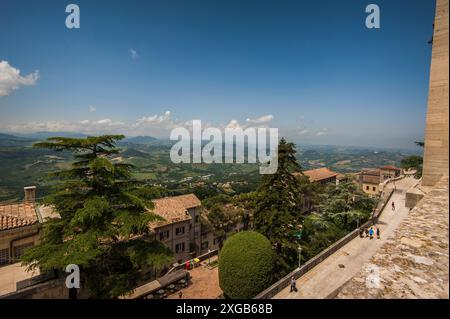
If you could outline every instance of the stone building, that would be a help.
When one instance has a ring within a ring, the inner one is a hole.
[[[35,193],[36,187],[25,187],[25,198],[23,202],[17,203],[4,203],[0,204],[0,265],[10,264],[17,260],[23,253],[26,248],[33,246],[39,242],[39,225],[42,221],[42,217],[38,206],[35,202]]]
[[[321,168],[303,171],[303,174],[308,177],[310,182],[313,183],[325,184],[330,183],[336,183],[337,178],[340,174],[333,171],[328,168],[325,167]]]
[[[380,192],[380,172],[379,168],[374,170],[363,170],[360,175],[360,179],[361,189],[366,193],[370,195],[377,196]]]

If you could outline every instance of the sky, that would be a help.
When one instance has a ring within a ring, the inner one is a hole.
[[[431,45],[427,43],[432,38],[435,3],[429,0],[412,1],[400,0],[346,0],[340,1],[238,0],[72,1],[40,1],[2,0],[0,14],[0,131],[11,133],[46,131],[75,131],[93,134],[108,133],[123,133],[127,135],[149,135],[167,139],[174,127],[186,125],[193,119],[201,120],[207,127],[278,127],[280,134],[297,143],[409,148],[424,135],[431,53]],[[366,5],[374,3],[380,7],[380,29],[369,29],[365,27]],[[64,10],[70,2],[80,7],[80,29],[68,29],[64,23],[68,14]]]

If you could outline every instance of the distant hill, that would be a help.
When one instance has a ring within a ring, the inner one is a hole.
[[[0,133],[0,147],[9,147],[22,146],[26,146],[36,141],[35,139],[26,138],[8,134],[4,134]]]
[[[133,137],[128,137],[122,140],[122,142],[126,143],[130,143],[134,144],[143,145],[153,144],[153,143],[158,140],[154,137],[148,136],[137,136]]]
[[[83,133],[73,132],[65,132],[63,131],[59,132],[55,132],[41,131],[43,132],[27,133],[21,133],[15,134],[18,136],[32,139],[37,140],[44,140],[50,137],[60,137],[77,138],[81,138],[86,137],[89,135]]]

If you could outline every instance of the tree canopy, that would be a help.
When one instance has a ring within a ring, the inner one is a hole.
[[[69,264],[77,264],[81,269],[91,296],[97,298],[112,298],[125,294],[135,287],[141,278],[143,269],[159,268],[170,262],[172,253],[158,241],[149,238],[149,223],[160,218],[151,212],[152,204],[151,199],[153,193],[131,178],[132,165],[123,163],[112,163],[110,156],[119,152],[115,143],[125,136],[119,135],[105,135],[95,137],[77,138],[54,137],[34,145],[35,147],[72,152],[75,159],[71,169],[54,173],[61,181],[53,193],[45,199],[45,203],[51,206],[61,216],[44,223],[40,244],[27,250],[21,260],[31,268],[39,267],[43,271],[56,269],[63,270]]]
[[[297,262],[297,245],[292,239],[292,229],[300,225],[302,204],[305,199],[305,193],[310,185],[307,177],[302,175],[300,166],[296,159],[296,150],[294,144],[287,142],[284,138],[280,140],[278,147],[278,169],[276,173],[263,176],[256,195],[254,217],[254,225],[256,230],[267,237],[276,248],[277,253],[279,257],[277,260],[279,269],[283,269],[286,274]],[[298,176],[293,174],[298,172]]]
[[[251,231],[245,231],[236,234],[227,239],[220,253],[219,262],[219,284],[226,297],[236,299],[252,298],[271,284],[273,279],[274,261],[274,255],[269,240],[259,233]]]

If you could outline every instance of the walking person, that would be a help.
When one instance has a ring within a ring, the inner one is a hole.
[[[365,237],[368,237],[369,236],[369,232],[368,228],[365,228]]]
[[[377,227],[376,231],[377,239],[380,239],[380,229]]]
[[[372,227],[371,227],[369,231],[370,239],[372,239],[374,234],[374,231]]]
[[[296,283],[295,279],[292,275],[290,282],[290,292],[294,292],[293,291],[297,292]]]
[[[396,203],[392,202],[392,211],[395,211],[395,204]]]
[[[183,294],[183,292],[180,290],[178,294],[180,300],[181,298],[182,300]]]

